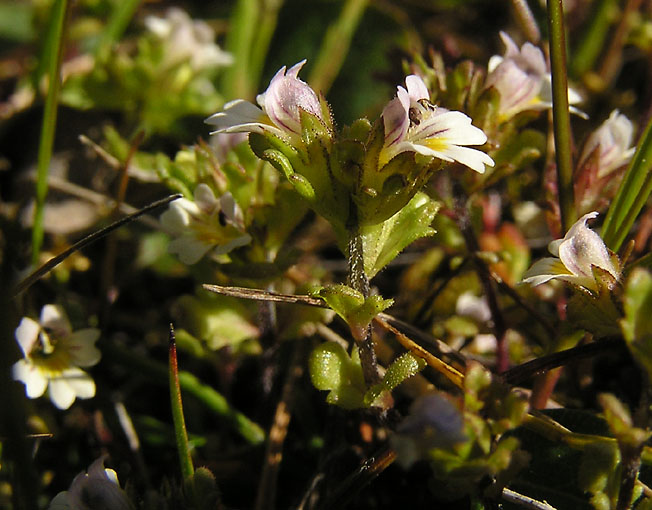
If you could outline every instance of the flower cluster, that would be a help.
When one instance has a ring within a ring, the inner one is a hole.
[[[486,153],[466,146],[481,145],[487,141],[486,135],[471,123],[471,119],[463,113],[438,107],[430,103],[430,94],[420,76],[411,75],[406,78],[406,87],[398,86],[396,97],[387,104],[379,121],[373,126],[365,119],[361,119],[340,133],[335,132],[329,106],[297,75],[306,61],[302,61],[287,70],[284,66],[276,73],[265,92],[257,97],[258,106],[243,100],[232,101],[206,121],[217,128],[213,133],[250,133],[250,144],[258,156],[269,161],[286,176],[295,189],[319,213],[340,229],[350,223],[351,213],[361,224],[378,224],[392,216],[408,203],[431,174],[442,162],[458,162],[480,173],[495,163]],[[358,210],[350,210],[352,202]]]
[[[93,327],[73,332],[63,309],[55,305],[45,305],[42,310],[39,322],[27,317],[23,318],[15,332],[16,339],[25,357],[13,365],[13,378],[25,383],[26,393],[29,398],[36,398],[41,396],[48,390],[51,401],[60,409],[68,409],[76,398],[86,399],[95,396],[95,384],[91,376],[80,368],[93,366],[99,362],[102,353],[94,346],[101,332]]]
[[[145,24],[148,30],[164,42],[164,67],[171,67],[188,61],[194,71],[209,67],[229,65],[233,63],[233,57],[215,44],[215,34],[212,28],[205,22],[191,19],[186,12],[178,8],[171,8],[167,12],[165,17],[148,16],[145,20]]]

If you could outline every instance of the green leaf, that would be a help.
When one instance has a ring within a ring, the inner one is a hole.
[[[367,328],[371,321],[376,315],[392,305],[394,301],[391,299],[386,300],[376,294],[365,298],[362,293],[346,285],[339,284],[324,287],[312,293],[315,297],[321,297],[339,316],[345,320],[351,329],[353,336],[358,340],[363,339]]]
[[[420,192],[415,195],[406,206],[393,216],[381,223],[362,227],[361,232],[363,244],[365,273],[371,278],[394,259],[403,249],[413,242],[423,237],[432,235],[436,232],[430,226],[439,208],[439,204],[425,194]]]
[[[652,121],[651,119],[640,141],[635,154],[628,168],[615,198],[610,205],[603,227],[602,236],[607,246],[612,250],[617,252],[628,234],[636,218],[646,202],[652,190]]]
[[[314,386],[320,390],[330,391],[326,401],[330,404],[337,405],[346,409],[355,409],[364,407],[364,400],[365,384],[356,347],[351,358],[341,345],[335,342],[325,342],[314,349],[311,354],[308,363],[311,380]]]
[[[652,307],[652,273],[642,268],[635,268],[628,278],[625,285],[624,302],[625,317],[620,322],[624,337],[633,357],[647,373],[648,381],[652,381],[652,315],[650,311]]]

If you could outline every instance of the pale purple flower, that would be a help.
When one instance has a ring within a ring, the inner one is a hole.
[[[383,166],[398,154],[409,151],[451,162],[456,161],[480,173],[485,172],[485,166],[494,166],[494,161],[484,152],[466,147],[468,145],[483,145],[488,139],[482,130],[472,125],[472,120],[462,112],[449,110],[432,105],[429,101],[429,93],[422,79],[416,75],[411,75],[406,78],[406,88],[399,86],[397,90],[397,97],[388,103],[382,114],[385,131],[385,143],[379,158],[379,167]]]
[[[170,8],[164,18],[152,16],[145,17],[145,24],[149,31],[163,41],[164,57],[164,66],[173,66],[188,61],[195,71],[210,67],[220,67],[230,65],[234,62],[232,55],[222,50],[215,42],[215,32],[208,24],[200,20],[192,20],[184,10],[177,8]]]
[[[300,140],[301,134],[300,112],[304,111],[324,121],[325,117],[319,97],[308,84],[298,78],[298,73],[307,61],[303,60],[286,71],[286,66],[282,67],[272,79],[266,91],[257,96],[257,106],[247,101],[239,99],[229,102],[224,106],[224,110],[213,115],[205,121],[209,124],[214,125],[217,129],[211,133],[253,132],[262,134],[266,132],[272,133],[282,138],[295,142]]]
[[[251,241],[251,237],[244,232],[244,224],[242,211],[230,193],[226,193],[218,199],[210,187],[202,183],[197,186],[194,193],[194,201],[183,198],[174,201],[161,216],[161,223],[164,229],[177,238],[170,242],[169,251],[178,255],[180,260],[186,264],[193,264],[197,262],[212,249],[215,254],[224,254],[238,247],[244,246]]]
[[[58,494],[49,505],[48,510],[132,510],[133,506],[124,491],[120,488],[118,479],[115,471],[104,467],[104,456],[92,463],[87,472],[81,472],[74,479],[69,489]]]
[[[635,147],[632,147],[633,131],[633,126],[630,120],[620,112],[614,109],[607,120],[603,122],[599,128],[590,135],[585,144],[580,157],[578,166],[582,166],[597,149],[596,161],[598,166],[598,178],[604,177],[620,167],[628,163],[635,151]]]
[[[43,395],[47,388],[51,401],[60,409],[68,409],[76,398],[86,399],[95,396],[95,384],[91,376],[79,367],[91,367],[100,361],[101,353],[94,345],[101,333],[93,327],[73,332],[63,309],[55,305],[45,305],[42,310],[39,322],[27,317],[23,318],[15,332],[15,337],[25,357],[13,365],[13,378],[25,383],[26,393],[29,398],[37,398]]]
[[[558,279],[592,291],[598,291],[598,286],[593,273],[593,268],[597,267],[607,272],[617,281],[621,275],[615,266],[606,245],[599,235],[586,226],[587,221],[598,216],[598,212],[591,212],[581,217],[569,230],[563,239],[552,241],[547,248],[556,258],[545,258],[536,262],[524,275],[523,282],[529,283],[535,286],[545,283],[553,279]]]
[[[503,56],[493,55],[489,61],[485,88],[494,87],[500,95],[499,117],[503,121],[508,120],[522,111],[547,109],[552,107],[552,81],[542,50],[527,41],[520,49],[505,32],[500,32],[501,39],[505,45],[505,52]],[[571,105],[581,102],[581,96],[569,87],[568,92],[568,98]],[[586,116],[579,110],[571,106],[571,111],[581,116]]]

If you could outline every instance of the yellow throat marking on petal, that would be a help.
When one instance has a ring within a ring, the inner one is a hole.
[[[433,150],[433,151],[442,152],[446,151],[450,146],[447,138],[443,137],[433,137],[418,141],[422,145],[423,145]]]

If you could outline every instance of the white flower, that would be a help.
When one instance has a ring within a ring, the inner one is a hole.
[[[100,359],[101,353],[94,345],[101,333],[93,327],[73,332],[63,309],[55,305],[45,305],[42,310],[39,322],[27,317],[23,318],[15,332],[16,339],[25,357],[13,365],[13,377],[25,384],[27,397],[34,398],[42,396],[47,388],[51,401],[60,409],[68,409],[76,398],[86,399],[95,396],[95,384],[91,376],[79,368],[94,366]]]
[[[536,286],[554,279],[559,279],[592,291],[598,291],[598,285],[593,274],[593,267],[601,268],[617,280],[620,276],[619,271],[614,265],[608,249],[599,235],[587,227],[587,220],[598,217],[598,212],[591,212],[581,217],[569,230],[563,239],[552,241],[547,248],[556,258],[545,258],[538,261],[525,273],[523,281]]]
[[[195,190],[194,195],[194,201],[182,198],[171,203],[167,211],[162,214],[161,219],[162,226],[171,234],[179,237],[169,243],[169,252],[178,254],[180,260],[186,264],[193,264],[199,261],[212,248],[216,254],[224,254],[238,247],[246,245],[251,241],[251,237],[244,232],[244,225],[242,211],[229,192],[217,199],[210,187],[205,184],[199,184]]]
[[[382,114],[385,131],[385,143],[379,158],[379,167],[383,166],[398,154],[409,151],[451,162],[456,161],[480,173],[485,172],[485,165],[494,166],[494,161],[484,152],[463,146],[470,145],[483,145],[488,139],[482,130],[472,125],[472,120],[462,112],[448,110],[432,105],[429,101],[429,93],[422,79],[416,75],[411,75],[406,78],[406,88],[399,86],[397,90],[397,97],[388,103]]]
[[[606,121],[595,131],[590,135],[585,144],[579,160],[578,167],[585,163],[597,150],[596,159],[598,166],[598,178],[605,177],[613,171],[629,162],[635,151],[635,147],[632,147],[633,127],[631,121],[617,110],[614,110]]]
[[[149,16],[145,19],[145,25],[151,32],[164,41],[164,66],[175,66],[188,60],[194,70],[217,66],[225,66],[233,63],[233,57],[215,44],[215,34],[212,28],[203,21],[191,19],[186,12],[178,8],[172,8],[167,11],[165,18]]]
[[[58,494],[49,505],[48,510],[131,510],[133,507],[124,491],[120,488],[116,472],[112,469],[104,468],[104,457],[93,462],[86,473],[82,472],[75,477],[68,491],[64,491]]]
[[[488,66],[488,73],[485,88],[493,87],[500,93],[500,101],[499,114],[502,121],[508,120],[521,111],[547,109],[552,107],[552,81],[542,50],[528,42],[519,49],[511,38],[504,32],[499,33],[506,48],[503,56],[493,55],[489,61]],[[581,102],[581,96],[569,87],[568,94],[569,105]],[[571,106],[570,111],[581,116],[586,116],[579,110]]]
[[[284,65],[272,79],[267,89],[264,93],[257,96],[257,106],[247,101],[239,99],[227,103],[224,107],[224,111],[216,113],[207,119],[207,123],[216,126],[216,130],[211,133],[253,132],[258,133],[270,132],[284,139],[289,139],[294,142],[300,140],[301,132],[300,112],[304,111],[315,116],[323,122],[325,118],[320,100],[316,93],[303,81],[298,78],[298,73],[307,61],[303,60],[287,70]]]

